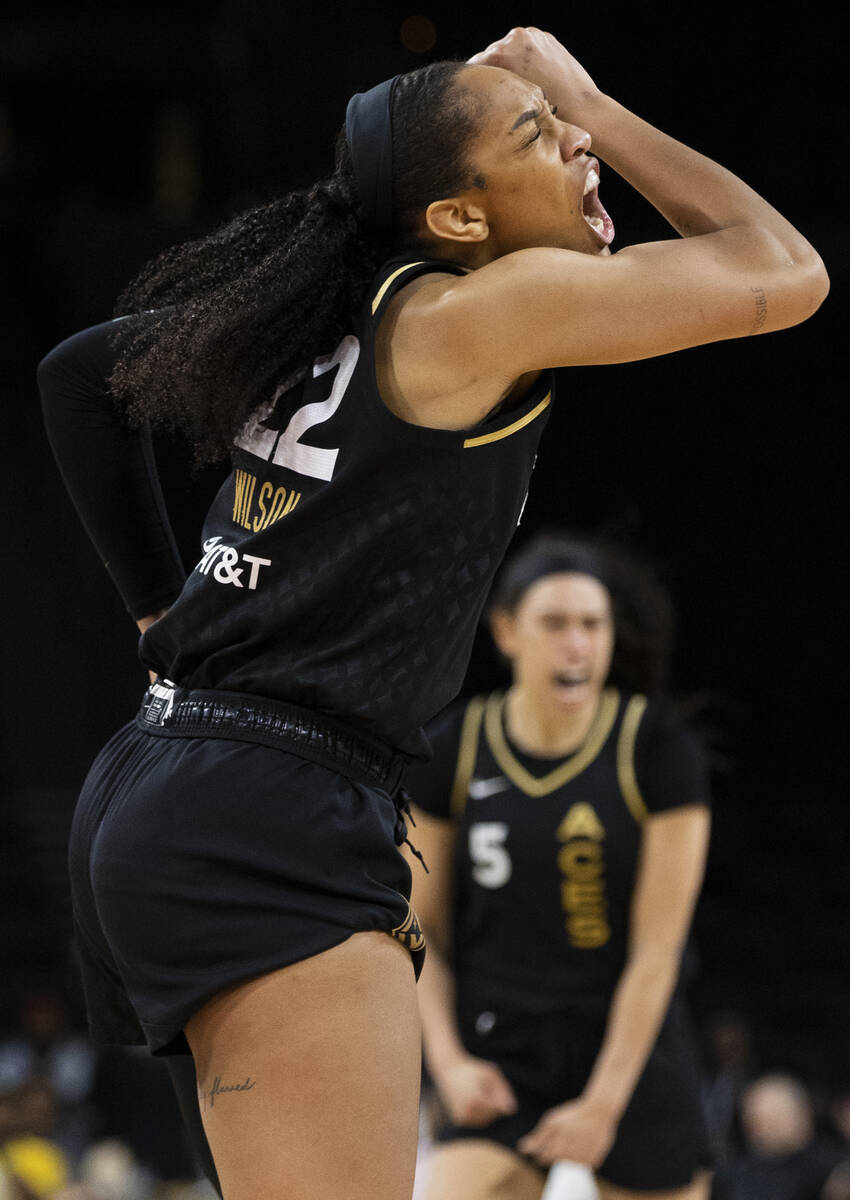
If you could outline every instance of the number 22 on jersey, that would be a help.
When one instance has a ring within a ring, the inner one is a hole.
[[[360,353],[359,340],[348,334],[339,344],[332,355],[315,360],[312,369],[312,380],[307,383],[304,391],[310,391],[310,383],[332,372],[336,372],[327,399],[310,402],[298,408],[290,417],[284,429],[273,428],[275,406],[287,389],[280,388],[272,401],[259,407],[251,416],[233,444],[258,457],[302,475],[327,481],[333,476],[339,449],[315,446],[301,440],[308,430],[330,419],[338,409],[355,369]]]

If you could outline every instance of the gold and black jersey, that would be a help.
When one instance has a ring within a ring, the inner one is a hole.
[[[202,554],[173,607],[144,636],[141,653],[144,663],[182,686],[255,693],[293,702],[356,726],[416,759],[428,753],[420,727],[460,691],[477,624],[494,576],[520,518],[540,437],[552,403],[552,372],[544,372],[519,406],[494,412],[473,430],[453,431],[425,428],[402,421],[385,407],[377,389],[373,343],[375,327],[396,291],[424,272],[461,271],[443,262],[392,260],[380,270],[358,320],[332,353],[315,361],[311,371],[259,406],[233,446],[233,470],[210,508],[203,532]]]
[[[465,979],[489,980],[508,990],[514,987],[548,1005],[555,1000],[605,996],[613,990],[626,958],[630,912],[643,824],[653,813],[680,806],[709,803],[707,767],[697,741],[669,711],[641,696],[605,690],[585,741],[572,755],[558,760],[537,759],[521,752],[509,739],[504,722],[504,693],[494,693],[451,708],[429,728],[435,756],[432,763],[411,772],[408,787],[416,806],[455,823],[454,965],[461,988]]]

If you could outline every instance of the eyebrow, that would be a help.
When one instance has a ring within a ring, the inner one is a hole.
[[[521,114],[519,118],[515,122],[511,128],[512,132],[529,121],[535,119],[541,115],[541,109],[537,108],[535,109],[530,109]]]

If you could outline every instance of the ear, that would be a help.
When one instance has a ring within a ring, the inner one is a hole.
[[[490,614],[490,626],[492,636],[497,648],[504,657],[512,660],[515,654],[516,648],[515,627],[516,623],[513,613],[504,609],[493,609]]]
[[[462,196],[433,202],[427,208],[425,214],[425,223],[432,236],[447,240],[470,243],[479,243],[485,241],[489,234],[489,228],[485,212],[479,205],[466,201]]]

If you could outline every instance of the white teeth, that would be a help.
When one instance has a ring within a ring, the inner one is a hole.
[[[595,188],[599,186],[600,180],[598,173],[594,168],[591,168],[586,178],[583,195],[586,195]]]
[[[604,222],[602,218],[596,216],[590,217],[584,216],[587,222],[596,232],[600,234],[604,233]]]

